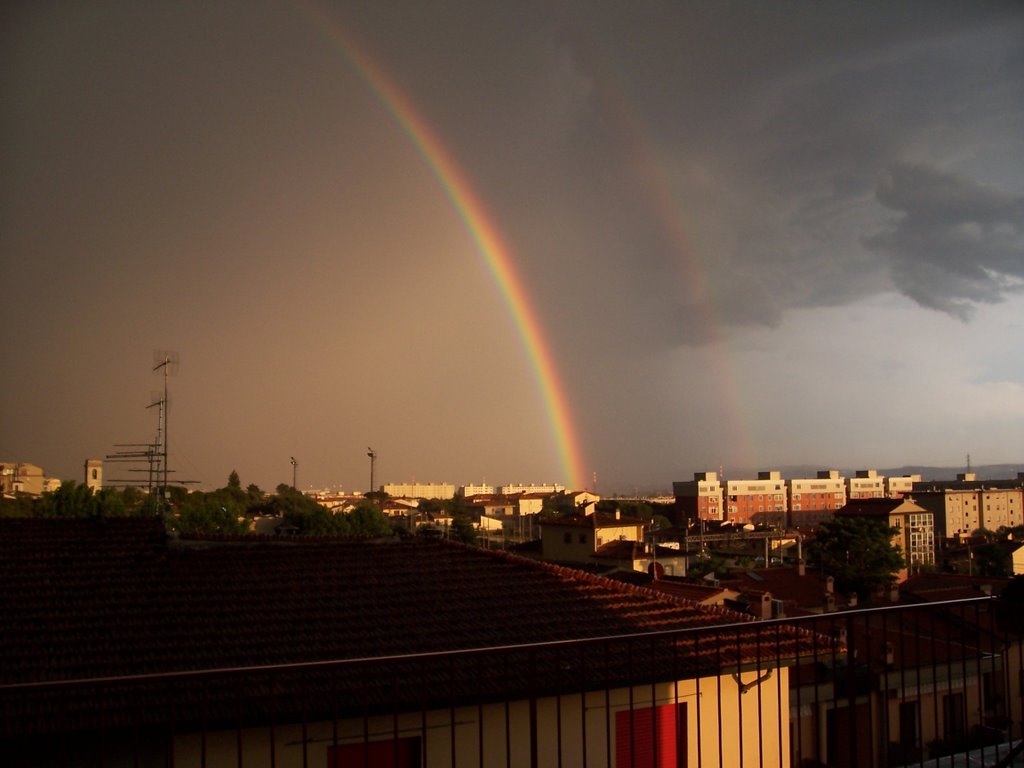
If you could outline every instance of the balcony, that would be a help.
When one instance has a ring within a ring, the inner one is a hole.
[[[1024,766],[1021,750],[1024,653],[1024,613],[993,597],[851,611],[816,616],[450,652],[114,677],[0,685],[0,748],[5,766],[362,766],[476,768],[486,766],[616,767],[709,766]]]

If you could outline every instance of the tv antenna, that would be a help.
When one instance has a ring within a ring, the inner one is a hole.
[[[167,350],[156,350],[154,354],[154,361],[153,372],[161,372],[163,377],[163,389],[160,412],[160,422],[158,428],[158,443],[163,476],[162,491],[165,499],[169,504],[168,471],[169,441],[168,436],[168,377],[177,374],[179,364],[178,353]],[[158,403],[151,403],[151,408]]]

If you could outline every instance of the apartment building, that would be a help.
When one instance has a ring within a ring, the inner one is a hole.
[[[954,480],[916,482],[913,486],[913,495],[915,500],[935,515],[936,534],[942,537],[966,536],[981,528],[995,531],[1002,527],[1012,528],[1024,524],[1024,498],[1021,493],[1024,482],[1024,473],[1020,473],[1015,480],[991,480],[979,481],[975,473],[962,473]]]
[[[820,470],[815,478],[796,478],[786,481],[789,495],[789,526],[794,527],[815,526],[833,516],[835,512],[847,503],[847,488],[845,480],[838,470]]]
[[[26,494],[32,496],[38,496],[47,490],[52,490],[48,485],[42,468],[25,462],[0,462],[0,491],[6,496],[11,496],[15,494]]]
[[[673,481],[673,493],[675,500],[676,523],[684,525],[695,520],[709,520],[720,521],[725,518],[723,499],[723,487],[716,472],[696,472],[692,481]]]
[[[510,484],[498,486],[497,493],[503,495],[544,493],[551,494],[564,492],[567,489],[563,485],[556,483],[548,484]]]
[[[756,480],[727,480],[725,484],[726,508],[726,519],[741,524],[768,525],[776,527],[784,526],[787,518],[787,491],[779,471],[761,471]]]
[[[884,498],[886,493],[884,476],[880,476],[875,469],[856,471],[855,476],[846,480],[847,492],[847,498],[850,500],[866,498]]]
[[[455,485],[448,483],[390,483],[382,485],[382,491],[392,497],[435,499],[451,499],[455,494]]]
[[[495,493],[494,486],[484,483],[478,484],[470,484],[461,486],[458,491],[459,496],[467,497],[485,495],[491,495]]]
[[[921,474],[907,474],[899,476],[891,476],[884,478],[885,486],[885,495],[890,498],[900,498],[912,492],[914,483],[922,480]]]

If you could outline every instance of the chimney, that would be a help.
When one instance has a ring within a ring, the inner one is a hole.
[[[893,583],[890,587],[889,596],[890,602],[895,603],[899,603],[899,586]]]
[[[834,576],[827,576],[825,580],[825,586],[826,594],[832,594],[834,590]]]

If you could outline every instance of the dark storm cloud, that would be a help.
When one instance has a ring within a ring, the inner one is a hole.
[[[1024,277],[1024,196],[1010,194],[961,176],[942,172],[922,165],[899,164],[891,167],[877,188],[878,199],[886,208],[901,214],[888,229],[867,239],[867,244],[890,259],[894,283],[900,290],[923,306],[943,311],[968,320],[975,304],[999,302],[1010,292],[1020,291]]]
[[[777,326],[790,309],[837,306],[893,289],[929,296],[934,276],[893,271],[888,256],[865,239],[882,228],[887,217],[874,188],[886,169],[914,157],[983,155],[985,141],[1007,153],[1020,146],[1022,16],[1004,3],[978,10],[956,3],[865,6],[858,4],[643,4],[637,7],[578,8],[568,2],[533,26],[512,22],[509,10],[463,11],[465,24],[436,25],[440,37],[451,36],[461,27],[490,29],[490,57],[482,67],[452,70],[459,87],[442,94],[435,64],[462,61],[476,46],[406,50],[395,59],[426,57],[402,76],[415,93],[440,94],[427,108],[497,215],[542,311],[581,349],[614,346],[630,351],[710,341],[723,326]],[[949,238],[939,246],[955,251],[963,234],[951,227],[931,233]],[[979,279],[961,300],[990,300]],[[590,301],[565,306],[566,290],[578,291]]]

